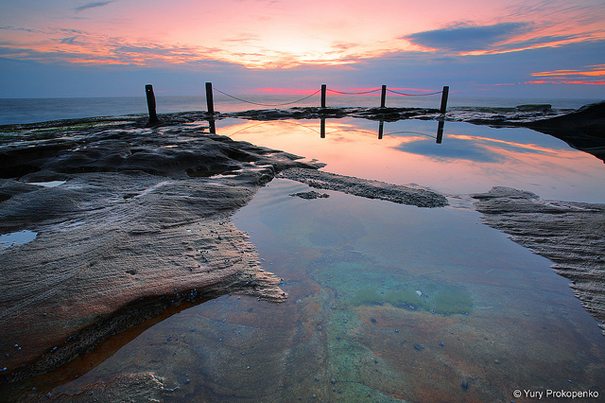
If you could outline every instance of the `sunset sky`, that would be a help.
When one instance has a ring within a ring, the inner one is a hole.
[[[140,96],[146,83],[152,83],[157,93],[167,95],[202,95],[204,82],[212,81],[216,87],[234,93],[288,89],[300,93],[316,91],[323,82],[333,89],[375,88],[385,83],[391,88],[411,88],[438,90],[449,84],[453,93],[461,96],[508,97],[555,97],[605,99],[605,2],[601,0],[371,0],[119,0],[90,2],[74,0],[1,0],[0,5],[0,97]]]

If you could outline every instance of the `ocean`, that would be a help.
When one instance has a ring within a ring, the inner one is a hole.
[[[35,123],[63,119],[148,113],[145,95],[139,97],[69,98],[0,98],[0,125]],[[236,97],[249,102],[245,102],[214,92],[215,112],[232,112],[256,109],[264,109],[320,106],[320,95],[316,94],[300,102],[291,103],[305,97],[305,95],[236,94]],[[479,98],[457,97],[450,92],[448,107],[512,107],[523,104],[550,104],[557,109],[576,109],[588,104],[600,101],[596,99],[499,98]],[[157,114],[190,111],[207,111],[205,96],[156,96]],[[367,107],[380,106],[380,94],[366,95],[344,95],[328,92],[326,103],[328,107]],[[388,93],[386,101],[386,107],[407,107],[440,108],[440,95],[426,96],[404,96]]]

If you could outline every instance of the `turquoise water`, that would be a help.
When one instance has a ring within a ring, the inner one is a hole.
[[[237,228],[248,233],[261,258],[263,268],[281,277],[289,299],[280,305],[232,294],[183,310],[136,334],[130,342],[118,342],[111,356],[97,352],[88,357],[91,370],[72,381],[74,374],[64,370],[62,385],[52,389],[52,394],[86,394],[90,385],[115,384],[117,378],[134,374],[151,374],[163,380],[166,390],[148,390],[149,397],[169,402],[242,401],[246,402],[335,401],[350,402],[443,402],[532,401],[523,395],[519,400],[514,393],[547,393],[551,391],[587,391],[604,395],[605,341],[596,322],[582,307],[565,280],[550,268],[551,262],[510,241],[505,235],[482,224],[467,194],[501,184],[512,185],[557,199],[603,201],[603,162],[573,149],[556,139],[524,129],[494,129],[463,124],[447,124],[442,144],[435,143],[435,122],[410,121],[387,125],[382,140],[378,140],[376,122],[345,119],[326,122],[326,135],[322,139],[317,121],[253,122],[230,120],[219,123],[218,132],[231,137],[314,157],[328,164],[325,170],[403,184],[415,181],[450,195],[450,208],[425,209],[325,191],[331,197],[305,201],[289,194],[310,190],[306,185],[283,179],[274,180],[232,218]]]

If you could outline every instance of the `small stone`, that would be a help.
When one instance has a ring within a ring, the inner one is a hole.
[[[416,350],[421,351],[425,349],[425,346],[421,344],[415,344],[414,347]]]
[[[315,380],[317,382],[321,379],[318,377],[316,377]]]
[[[444,347],[444,342],[440,342],[439,345],[439,346]]]
[[[469,385],[467,381],[465,380],[461,382],[461,386],[464,390],[468,390]]]
[[[333,378],[331,378],[330,381],[331,384],[335,384],[336,382],[337,381]]]

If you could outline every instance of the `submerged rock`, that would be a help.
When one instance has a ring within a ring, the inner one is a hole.
[[[605,336],[605,260],[602,255],[605,250],[605,204],[593,204],[576,202],[546,201],[533,193],[505,187],[496,187],[486,193],[473,195],[477,210],[483,213],[483,222],[508,234],[512,240],[553,261],[556,272],[572,281],[571,287],[586,309],[598,320]]]
[[[309,200],[321,198],[330,198],[329,194],[316,192],[317,191],[310,191],[308,192],[300,192],[292,194],[289,194],[289,196],[302,198],[303,199]]]

